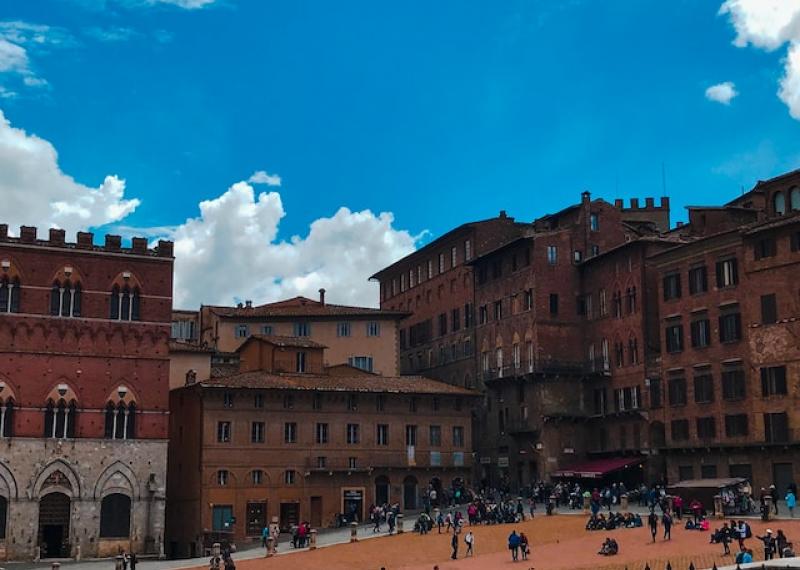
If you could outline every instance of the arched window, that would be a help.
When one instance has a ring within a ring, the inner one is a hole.
[[[21,290],[19,278],[10,279],[7,277],[0,278],[0,313],[15,313],[19,312],[20,290]]]
[[[631,336],[629,339],[629,361],[631,365],[636,365],[639,361],[638,346],[638,342],[636,336]]]
[[[44,437],[56,439],[67,438],[74,438],[77,410],[74,400],[68,404],[62,399],[55,403],[50,399],[45,409]]]
[[[136,408],[135,403],[132,402],[126,406],[125,402],[120,402],[116,405],[112,402],[107,403],[105,415],[105,437],[108,439],[131,439],[135,438],[135,428]]]
[[[126,285],[121,289],[116,285],[113,286],[110,301],[110,318],[113,320],[121,320],[125,321],[140,320],[140,293],[139,288],[135,286],[132,288]]]
[[[10,399],[0,402],[0,438],[8,438],[13,436],[13,425],[14,402],[11,398]]]
[[[775,214],[780,215],[784,215],[786,212],[786,203],[785,196],[783,192],[776,192],[773,197],[773,202],[774,210]]]
[[[130,497],[119,493],[114,493],[103,498],[101,504],[100,529],[100,538],[112,538],[127,539],[130,535],[131,503]]]
[[[67,279],[63,284],[57,281],[53,285],[51,290],[50,305],[50,315],[70,317],[80,316],[81,294],[81,287],[79,282],[74,285]]]
[[[792,211],[796,211],[800,210],[800,187],[793,187],[790,191],[790,208]]]

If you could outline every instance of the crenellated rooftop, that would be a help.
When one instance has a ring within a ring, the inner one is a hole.
[[[66,242],[66,230],[53,228],[49,229],[48,239],[39,239],[38,230],[35,226],[20,226],[19,237],[13,237],[9,235],[7,224],[0,224],[0,244],[5,243],[84,250],[98,252],[107,252],[136,255],[169,258],[174,256],[173,241],[159,240],[157,246],[152,249],[148,248],[148,240],[143,237],[132,237],[131,247],[122,247],[122,236],[109,234],[104,235],[104,245],[95,245],[94,240],[94,234],[90,232],[77,232],[76,242]]]

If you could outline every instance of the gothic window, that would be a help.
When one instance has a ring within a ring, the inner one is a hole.
[[[135,430],[136,408],[135,403],[132,402],[126,405],[123,401],[116,404],[109,402],[106,407],[105,416],[105,437],[108,439],[131,439],[135,438]]]
[[[56,439],[69,438],[74,438],[75,434],[75,422],[77,410],[74,400],[67,404],[62,398],[57,403],[49,399],[45,410],[44,437]]]
[[[125,284],[121,289],[118,285],[114,285],[112,289],[110,300],[110,320],[135,321],[140,320],[140,292],[137,286],[131,287]]]
[[[4,401],[0,401],[0,439],[5,438],[13,437],[13,423],[14,403],[13,399],[8,399]],[[2,525],[2,520],[0,520],[0,525]]]
[[[19,278],[10,279],[7,277],[0,278],[0,313],[15,313],[19,312],[19,308],[20,292],[21,290]]]
[[[80,316],[81,304],[81,287],[80,283],[72,284],[68,279],[64,283],[54,282],[51,290],[50,303],[50,314],[56,316],[75,317]]]

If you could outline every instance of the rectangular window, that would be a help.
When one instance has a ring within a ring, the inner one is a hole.
[[[358,407],[358,403],[357,396],[354,394],[349,394],[347,397],[347,410],[350,411],[357,411]]]
[[[446,313],[441,313],[438,318],[439,332],[438,330],[439,336],[443,336],[447,334],[447,317]]]
[[[488,310],[486,305],[481,305],[479,308],[479,324],[486,324],[488,320]]]
[[[351,337],[351,323],[347,322],[341,322],[337,324],[337,337]]]
[[[286,422],[284,425],[284,443],[296,443],[297,439],[297,423],[293,422]]]
[[[754,252],[755,260],[759,260],[765,258],[774,257],[776,254],[776,240],[773,238],[764,238],[757,242],[754,247]]]
[[[234,396],[232,392],[226,391],[224,392],[223,393],[223,406],[226,408],[232,408],[234,404]]]
[[[264,407],[264,398],[263,394],[254,394],[254,407],[259,409]]]
[[[670,406],[684,406],[687,402],[687,387],[685,378],[681,377],[675,377],[668,380],[668,388],[669,402]]]
[[[472,259],[471,242],[470,240],[466,240],[464,243],[464,255],[465,261],[469,261]]]
[[[380,337],[380,322],[368,322],[366,326],[366,333],[368,337]]]
[[[696,420],[697,435],[699,439],[705,439],[703,440],[714,439],[716,436],[716,425],[714,417],[701,417]]]
[[[382,395],[377,395],[376,400],[376,411],[381,412],[385,410],[385,397]]]
[[[690,294],[698,294],[707,292],[708,288],[707,275],[707,270],[706,266],[701,266],[699,267],[695,267],[689,270],[689,290]]]
[[[315,430],[315,439],[317,444],[327,444],[329,439],[329,427],[328,423],[317,423]]]
[[[528,289],[524,291],[523,304],[523,311],[530,311],[533,306],[533,289]]]
[[[460,309],[456,308],[451,310],[451,330],[454,332],[460,330],[461,326]]]
[[[294,336],[299,337],[309,337],[310,335],[311,327],[310,323],[304,322],[295,322],[293,328]]]
[[[439,274],[441,274],[445,272],[445,255],[444,253],[440,253],[438,257],[438,270]]]
[[[346,439],[347,444],[351,445],[360,444],[360,428],[359,424],[347,424]]]
[[[497,300],[499,301],[495,301],[493,306],[494,312],[494,320],[498,320],[502,319],[503,314],[502,307],[502,300]]]
[[[777,322],[778,318],[777,311],[777,303],[775,294],[761,295],[761,320],[762,324],[771,324]]]
[[[774,366],[772,367],[762,367],[760,370],[761,378],[762,396],[767,397],[779,395],[787,395],[786,366]]]
[[[790,238],[790,248],[792,252],[800,251],[800,231],[796,232],[793,232]]]
[[[694,401],[697,403],[709,403],[714,401],[714,386],[713,377],[710,372],[702,372],[694,376]]]
[[[556,265],[558,260],[557,246],[553,245],[549,245],[547,248],[547,261],[549,265]]]
[[[322,409],[322,403],[323,399],[322,394],[318,393],[314,393],[312,396],[312,409],[316,411],[318,411]]]
[[[651,378],[650,381],[649,391],[650,399],[650,407],[654,409],[661,408],[662,406],[662,384],[661,379],[657,378]]]
[[[741,340],[742,335],[741,324],[741,316],[739,312],[730,312],[721,315],[719,318],[719,327],[720,341],[726,343],[735,342]]]
[[[667,327],[665,332],[666,346],[667,353],[675,353],[683,351],[683,329],[682,324],[678,323]]]
[[[248,325],[244,324],[238,324],[235,328],[235,334],[236,338],[247,338],[249,335],[249,329]]]
[[[464,304],[464,328],[468,328],[472,326],[473,322],[473,307],[471,303]]]
[[[382,446],[387,446],[389,443],[389,424],[377,424],[376,437],[376,444]]]
[[[373,357],[369,356],[354,356],[348,358],[348,364],[356,368],[370,372],[374,371],[373,370]]]
[[[319,456],[316,458],[316,462],[317,468],[323,469],[327,467],[327,457],[323,456]]]
[[[600,249],[599,245],[593,244],[590,247],[590,252],[592,257],[597,257],[600,253]]]
[[[789,441],[788,418],[787,413],[767,413],[763,414],[764,424],[765,442],[770,443],[785,443]]]
[[[549,310],[551,316],[557,316],[559,311],[559,298],[558,294],[552,293],[549,296]]]
[[[673,420],[671,423],[671,439],[674,441],[685,441],[689,439],[689,422],[685,419],[680,420]]]
[[[429,259],[427,262],[427,279],[431,279],[434,275],[433,270],[433,260]]]
[[[261,329],[263,335],[273,335],[273,326],[271,325],[263,325]]]
[[[451,247],[451,268],[456,267],[457,263],[457,249],[455,246]]]
[[[711,335],[710,322],[708,318],[701,319],[692,321],[690,325],[691,333],[691,343],[693,348],[703,348],[709,346]]]
[[[680,273],[675,272],[664,275],[663,282],[663,297],[664,301],[680,298],[681,296],[681,284]]]
[[[293,409],[294,405],[294,398],[293,394],[286,394],[283,398],[283,408],[286,409]]]
[[[265,443],[265,422],[252,422],[251,427],[251,443]]]
[[[296,372],[301,373],[306,372],[306,353],[302,351],[298,351],[295,356],[296,356]]]
[[[748,416],[745,414],[735,414],[731,415],[726,415],[724,420],[725,422],[725,433],[726,437],[742,437],[748,435]]]
[[[417,425],[406,425],[406,446],[417,446]]]
[[[406,275],[405,273],[401,273],[400,278],[400,293],[405,292],[406,288]]]
[[[606,289],[600,289],[599,294],[599,313],[602,318],[608,314],[607,300]]]
[[[431,425],[429,432],[429,439],[431,447],[441,447],[441,426]]]
[[[214,505],[212,509],[212,531],[230,531],[230,526],[233,519],[233,509],[232,505]],[[227,472],[225,472],[225,476],[226,480],[224,484],[227,484]],[[218,483],[221,481],[218,475]]]
[[[464,447],[465,443],[465,434],[463,426],[455,426],[452,428],[453,442],[453,446],[459,448]]]
[[[590,230],[593,231],[599,231],[599,215],[595,213],[591,213],[590,216]]]
[[[691,465],[683,465],[678,467],[679,481],[685,481],[694,479],[694,467]]]
[[[723,399],[728,400],[740,400],[746,398],[746,379],[744,369],[734,368],[736,369],[726,369],[722,371],[722,381]]]
[[[414,269],[413,268],[409,270],[409,289],[415,287],[416,283],[416,274]]]
[[[226,443],[231,441],[231,422],[227,421],[222,421],[217,423],[217,441],[221,443]]]
[[[417,407],[418,402],[417,398],[412,396],[409,400],[409,411],[413,413],[417,412]]]
[[[717,287],[722,288],[735,286],[738,282],[738,273],[737,258],[731,258],[716,262],[716,273]]]

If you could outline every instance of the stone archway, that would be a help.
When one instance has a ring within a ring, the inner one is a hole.
[[[404,510],[414,510],[417,508],[418,482],[415,476],[407,476],[403,482],[403,500],[404,504],[403,506]]]

